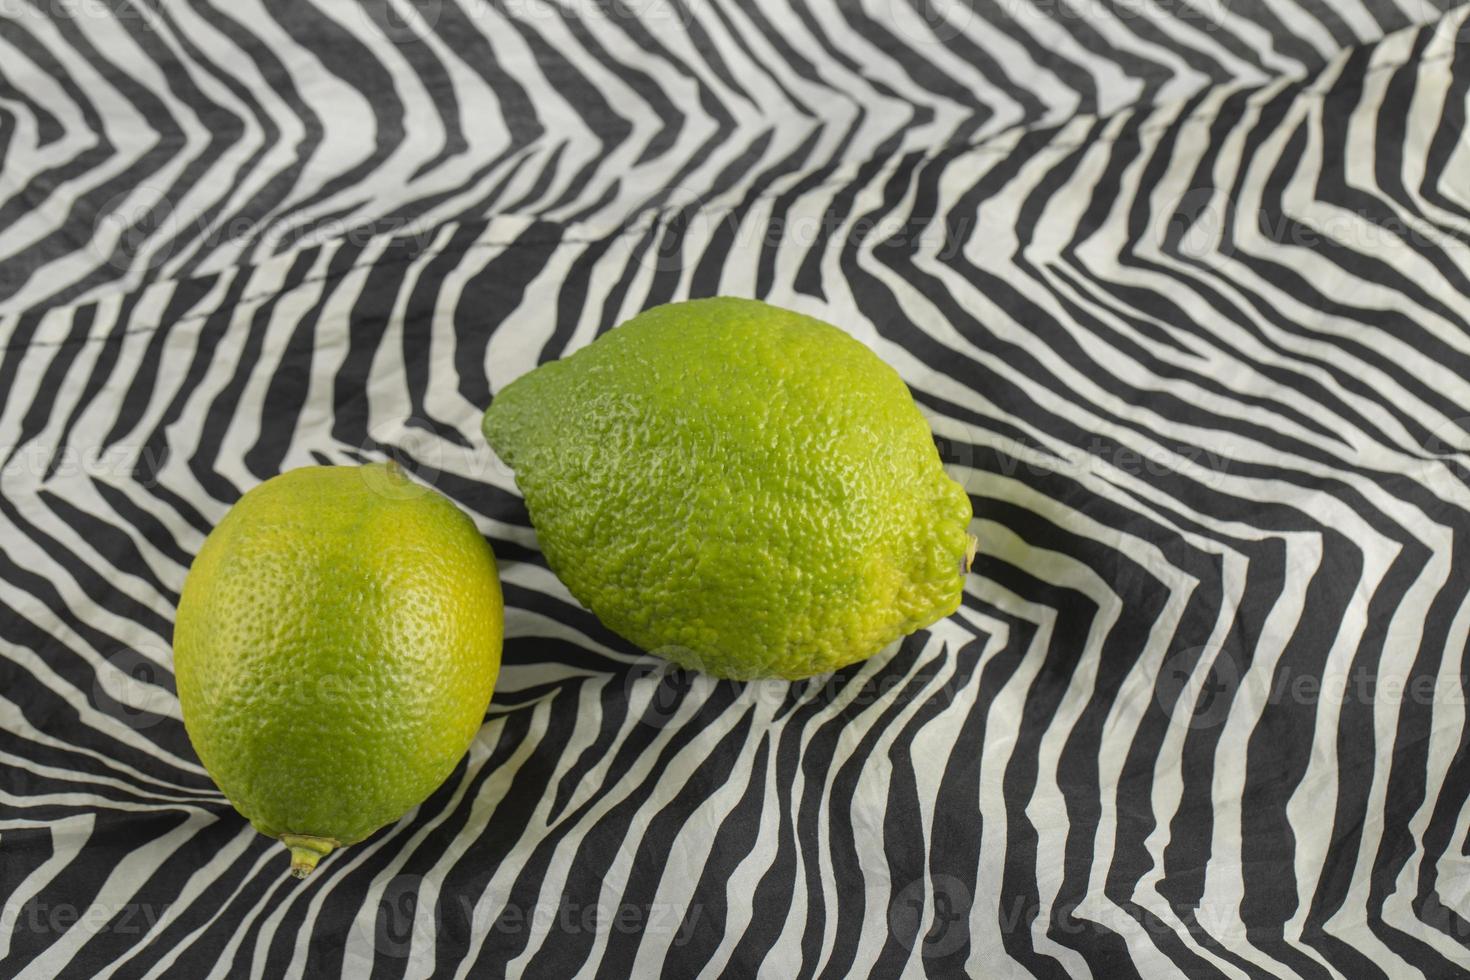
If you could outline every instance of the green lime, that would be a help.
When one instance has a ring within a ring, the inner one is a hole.
[[[206,539],[186,578],[173,635],[176,677],[186,730],[204,766],[234,806],[263,834],[282,840],[292,852],[292,873],[305,878],[322,854],[365,838],[423,801],[452,772],[482,723],[500,664],[503,609],[494,556],[472,522],[448,499],[407,479],[392,463],[359,467],[307,467],[279,475],[243,495]]]
[[[866,658],[899,637],[931,624],[957,609],[974,544],[969,496],[943,469],[928,426],[899,375],[859,341],[819,320],[753,300],[718,298],[669,304],[645,311],[569,357],[533,370],[498,393],[484,418],[485,438],[514,471],[548,562],[576,598],[612,629],[648,651],[724,678],[807,677]]]

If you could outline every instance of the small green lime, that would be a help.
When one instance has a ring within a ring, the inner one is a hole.
[[[856,339],[823,321],[753,300],[715,297],[650,308],[564,360],[539,367],[500,391],[484,418],[484,432],[493,449],[514,469],[547,560],[575,596],[612,629],[645,649],[724,678],[807,677],[852,663],[956,610],[975,541],[967,533],[972,514],[967,492],[945,474],[925,420],[898,374]]]
[[[360,841],[420,803],[452,772],[482,723],[501,660],[503,609],[494,556],[472,522],[447,497],[415,484],[389,463],[360,467],[307,467],[279,475],[243,495],[206,539],[186,578],[174,633],[175,672],[186,730],[206,769],[232,803],[262,833],[282,840],[292,851],[292,872],[303,878],[329,850]]]

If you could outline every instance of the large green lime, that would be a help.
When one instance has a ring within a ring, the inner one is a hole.
[[[829,323],[752,300],[715,297],[649,309],[565,359],[536,368],[497,394],[483,421],[486,438],[514,471],[548,562],[574,595],[612,629],[647,650],[724,678],[804,677],[832,670],[871,655],[896,639],[956,610],[973,545],[969,496],[943,470],[928,427],[900,376],[865,346]]]
[[[454,769],[483,721],[500,662],[503,610],[494,557],[473,523],[444,496],[412,483],[391,464],[360,467],[311,467],[289,471],[245,493],[207,537],[187,576],[175,625],[174,650],[177,686],[187,732],[205,767],[235,807],[262,833],[281,840],[292,850],[292,872],[304,878],[323,853],[361,840],[422,802]]]

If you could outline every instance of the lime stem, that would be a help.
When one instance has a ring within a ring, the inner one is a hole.
[[[967,535],[967,546],[963,562],[963,572],[967,574],[971,567],[978,548],[978,538],[973,535]]]
[[[289,849],[291,856],[290,874],[299,879],[305,879],[316,866],[320,858],[326,855],[339,846],[339,842],[334,839],[307,835],[283,834],[279,839]]]

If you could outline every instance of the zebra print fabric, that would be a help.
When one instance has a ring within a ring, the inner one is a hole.
[[[1470,637],[1470,151],[1463,136],[1470,83],[1466,15],[1408,1],[1343,4],[1029,5],[596,3],[119,3],[104,8],[21,4],[0,18],[0,674],[0,975],[34,977],[430,976],[1439,978],[1470,975],[1470,779],[1463,657]],[[807,682],[734,684],[674,671],[631,648],[574,603],[543,561],[512,476],[479,439],[479,414],[504,384],[652,304],[717,293],[756,296],[840,323],[900,370],[931,422],[948,469],[971,493],[981,547],[960,612],[860,665]],[[241,492],[286,468],[389,457],[459,502],[495,546],[507,601],[505,664],[485,726],[456,774],[408,818],[291,881],[279,845],[256,834],[219,795],[186,741],[169,667],[172,613],[192,554]]]

